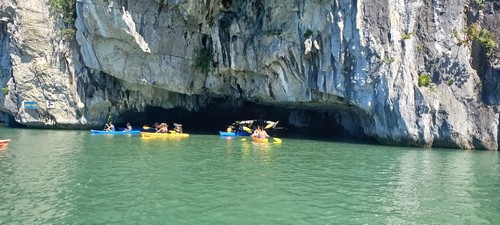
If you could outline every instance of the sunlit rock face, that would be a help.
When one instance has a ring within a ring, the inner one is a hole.
[[[78,56],[69,48],[69,44],[57,36],[57,23],[49,17],[50,11],[46,1],[25,1],[5,0],[0,3],[0,86],[2,90],[0,97],[0,103],[1,118],[10,123],[20,123],[32,127],[45,127],[49,126],[66,127],[79,126],[88,122],[81,116],[83,105],[79,97],[75,75],[74,60],[78,61]],[[33,102],[37,104],[34,109],[27,109],[22,102]],[[52,102],[56,107],[52,109]]]
[[[489,58],[484,57],[484,49],[468,40],[466,30],[472,23],[494,28],[498,9],[496,1],[488,0],[481,6],[467,0],[411,1],[367,0],[311,0],[307,1],[255,0],[123,0],[119,1],[77,0],[76,43],[57,39],[58,24],[46,25],[51,13],[36,13],[23,7],[31,3],[27,0],[20,0],[15,3],[8,0],[2,7],[10,6],[14,8],[11,22],[0,22],[2,26],[13,28],[0,31],[2,66],[2,76],[2,84],[10,82],[9,95],[5,96],[0,110],[20,123],[30,125],[34,121],[43,126],[64,124],[83,126],[102,123],[110,115],[117,118],[125,111],[141,111],[150,106],[168,108],[180,107],[190,110],[199,110],[212,104],[214,99],[226,99],[230,105],[246,102],[290,108],[289,124],[307,127],[308,116],[301,113],[302,109],[322,111],[351,134],[370,136],[385,144],[488,149],[498,149],[498,114],[496,105],[499,99],[491,87],[497,85],[498,63],[497,51]],[[54,98],[63,107],[54,109],[39,108],[38,118],[29,120],[20,104],[21,100],[32,99],[43,101],[48,92],[58,96]],[[29,17],[37,19],[39,34],[18,24],[28,24]],[[23,91],[14,91],[13,81],[27,85]],[[430,77],[428,86],[418,86],[419,77]],[[48,12],[48,5],[39,4],[33,8]],[[32,59],[20,60],[27,53]],[[59,54],[58,60],[49,60]],[[60,87],[51,89],[57,83]]]

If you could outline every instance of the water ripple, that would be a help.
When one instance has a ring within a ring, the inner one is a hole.
[[[90,136],[87,132],[12,130],[13,145],[0,156],[0,224],[162,224],[167,222],[171,224],[491,224],[500,219],[498,213],[500,198],[496,193],[500,183],[499,168],[500,161],[497,152],[484,152],[410,149],[365,145],[297,140],[285,140],[281,145],[244,142],[238,139],[220,139],[215,136],[194,135],[184,140],[143,140],[133,136]]]

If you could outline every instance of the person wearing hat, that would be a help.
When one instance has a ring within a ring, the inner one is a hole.
[[[174,131],[176,131],[178,133],[182,133],[183,132],[182,129],[182,124],[180,124],[174,123]]]
[[[158,128],[157,133],[168,133],[168,124],[164,123],[161,123],[159,126],[159,130]]]

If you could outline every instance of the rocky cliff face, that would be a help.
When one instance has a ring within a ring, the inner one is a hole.
[[[37,127],[54,126],[63,127],[86,123],[85,118],[80,116],[83,106],[76,90],[77,84],[75,76],[75,70],[72,61],[78,58],[78,54],[74,56],[68,43],[57,37],[57,24],[49,17],[50,11],[46,3],[39,1],[13,1],[8,0],[0,2],[0,56],[1,60],[0,69],[0,85],[3,89],[0,98],[3,121],[13,122],[11,120],[24,124]],[[24,101],[39,103],[40,110],[25,109],[22,105]],[[46,109],[46,102],[55,102],[58,107],[51,109]]]
[[[76,2],[76,41],[67,41],[56,33],[63,26],[53,19],[47,2],[33,3],[27,0],[9,1],[0,4],[3,29],[0,33],[1,84],[8,88],[8,94],[0,97],[0,109],[5,117],[30,126],[89,126],[102,123],[111,112],[118,118],[121,113],[132,110],[140,112],[150,105],[165,108],[181,107],[194,111],[212,104],[214,99],[225,99],[235,104],[247,101],[265,105],[284,107],[291,110],[288,123],[301,127],[307,119],[300,110],[322,111],[352,135],[367,135],[387,144],[488,149],[498,149],[498,79],[499,71],[498,48],[487,58],[484,50],[466,31],[473,23],[497,33],[499,4],[492,0],[478,3],[474,0],[395,1],[379,0],[289,0],[285,1],[271,0],[155,0],[80,0]],[[52,101],[61,106],[50,110],[43,105],[36,111],[24,110],[22,100],[42,102]],[[429,77],[429,85],[419,85],[419,77],[422,82]]]

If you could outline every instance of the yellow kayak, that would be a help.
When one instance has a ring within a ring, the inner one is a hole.
[[[269,143],[269,138],[262,139],[260,138],[252,137],[252,141],[258,143]],[[282,143],[282,140],[279,138],[272,137],[273,142],[271,143],[278,144]],[[246,141],[245,137],[243,140],[242,138],[242,141]]]
[[[267,143],[269,142],[268,138],[263,138],[265,139],[260,138],[252,137],[252,141],[254,142],[263,143]]]
[[[189,137],[189,134],[185,133],[161,133],[145,132],[141,132],[141,137],[148,138],[185,138]]]

